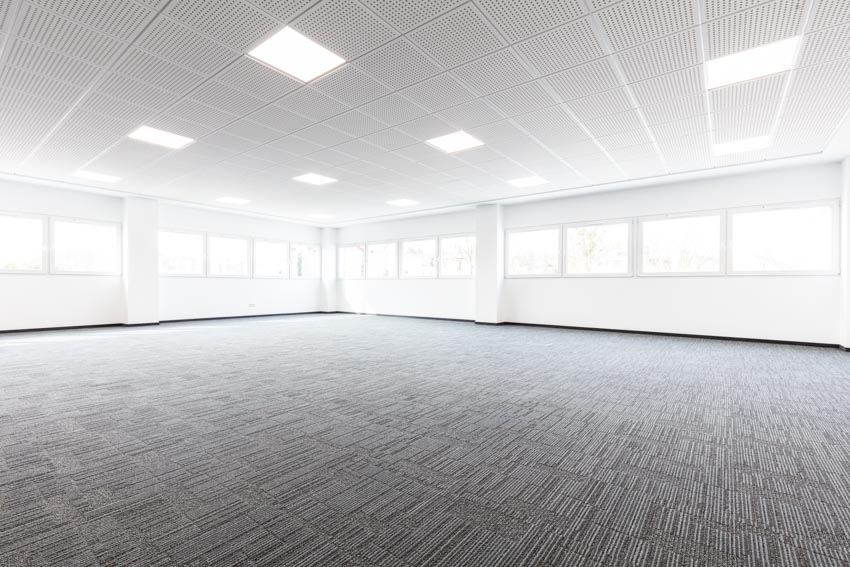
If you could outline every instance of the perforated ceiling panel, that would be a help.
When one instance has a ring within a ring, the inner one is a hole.
[[[589,19],[585,18],[518,44],[516,48],[540,73],[545,74],[553,73],[588,61],[604,55],[602,48],[593,32]]]
[[[489,26],[480,11],[472,4],[467,4],[410,33],[409,37],[438,62],[448,68],[463,64],[475,58],[499,49],[503,44],[499,37]],[[457,40],[464,37],[463,41]]]
[[[584,15],[585,11],[579,0],[476,0],[482,9],[496,24],[509,40],[518,41],[559,26]]]
[[[292,23],[293,27],[338,55],[348,60],[353,59],[393,39],[398,34],[355,0],[325,0]]]
[[[90,0],[0,0],[0,170],[80,182],[71,174],[83,167],[124,177],[110,188],[213,205],[222,194],[250,199],[244,210],[293,216],[323,213],[338,221],[398,212],[383,202],[404,196],[431,208],[540,191],[513,187],[506,180],[532,175],[544,176],[553,190],[822,152],[850,107],[850,2],[835,0]],[[706,91],[703,61],[801,33],[805,34],[795,70]],[[345,59],[345,63],[306,84],[248,56],[247,52],[287,24]],[[142,124],[193,138],[197,141],[178,152],[129,141],[126,135]],[[467,131],[486,145],[454,155],[440,151],[424,142],[459,130]],[[770,149],[714,158],[712,145],[762,135],[773,136]],[[290,179],[311,170],[339,181],[319,191]]]
[[[643,0],[625,0],[599,12],[598,16],[607,35],[616,50],[622,50],[693,26],[696,22],[695,4],[690,0],[661,0],[650,2]]]
[[[708,23],[706,29],[709,60],[790,37],[799,33],[807,4],[799,0],[773,0],[750,9],[742,11]]]

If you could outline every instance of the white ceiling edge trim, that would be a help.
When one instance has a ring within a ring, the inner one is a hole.
[[[560,189],[521,196],[479,201],[444,207],[400,213],[396,213],[368,218],[336,223],[328,226],[337,227],[345,227],[377,222],[388,222],[402,219],[444,214],[473,209],[478,205],[491,204],[511,205],[576,197],[591,194],[649,187],[663,186],[685,182],[733,176],[763,171],[777,170],[810,165],[839,162],[847,156],[846,150],[843,156],[822,153],[786,158],[779,158],[751,163],[718,167],[706,170],[700,170],[649,177],[603,184],[565,189]]]
[[[0,172],[0,181],[11,181],[81,192],[91,193],[120,198],[132,197],[153,200],[163,204],[210,211],[220,213],[283,222],[296,225],[320,228],[330,226],[326,223],[298,220],[283,216],[236,210],[229,208],[160,197],[127,191],[92,186],[19,174]]]

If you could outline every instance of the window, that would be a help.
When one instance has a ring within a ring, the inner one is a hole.
[[[119,225],[111,223],[90,222],[54,219],[52,224],[53,244],[53,271],[59,273],[100,274],[119,274],[121,270],[121,246]]]
[[[641,244],[642,274],[721,274],[721,215],[716,213],[699,215],[646,219],[641,219]]]
[[[339,249],[339,277],[342,279],[360,279],[364,278],[365,272],[365,245],[361,244],[354,245],[342,246]]]
[[[39,217],[18,215],[5,215],[0,215],[0,272],[46,272],[45,252],[46,248],[45,244],[46,224],[45,220]]]
[[[423,239],[419,240],[402,241],[402,277],[407,278],[433,278],[437,277],[437,241],[434,239]]]
[[[626,275],[630,274],[629,259],[629,222],[616,222],[618,223],[597,224],[566,227],[566,275]]]
[[[159,232],[159,274],[167,275],[204,276],[204,235],[199,233],[193,233],[163,231]]]
[[[440,240],[440,277],[471,277],[474,272],[475,250],[475,236],[463,235],[465,236],[456,236],[442,237]]]
[[[387,242],[383,243],[371,243],[367,245],[367,277],[371,279],[386,279],[397,278],[398,274],[398,248],[396,242]]]
[[[293,243],[290,248],[291,252],[290,258],[291,262],[291,277],[298,279],[316,279],[320,278],[321,270],[320,260],[321,254],[320,246],[315,244],[297,244]]]
[[[786,273],[790,272],[827,273],[838,273],[838,246],[837,207],[833,204],[814,204],[810,206],[766,208],[730,211],[731,271],[735,273]]]
[[[243,238],[208,235],[208,275],[223,277],[250,277],[249,264],[249,244],[247,239]]]
[[[532,230],[512,231],[507,233],[507,274],[511,276],[560,276],[560,228],[543,228]]]
[[[289,247],[287,242],[262,240],[256,238],[254,241],[254,278],[287,278],[289,271]]]

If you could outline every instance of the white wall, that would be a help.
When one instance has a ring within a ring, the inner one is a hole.
[[[320,280],[177,277],[160,277],[160,320],[168,320],[320,311],[322,305],[322,286]],[[322,232],[318,228],[199,209],[160,204],[160,226],[164,229],[175,229],[299,242],[320,243]]]
[[[24,329],[122,323],[125,316],[123,280],[121,276],[24,274],[0,274],[0,330]],[[0,179],[0,211],[23,212],[45,215],[105,221],[121,222],[123,213],[122,199]]]
[[[461,319],[475,319],[475,279],[445,279],[341,280],[337,282],[337,308],[341,311]],[[464,212],[358,225],[339,229],[337,241],[340,245],[467,233],[475,233],[474,210]]]
[[[502,299],[505,320],[515,322],[811,342],[839,343],[841,276],[719,276],[715,277],[682,277],[506,279]],[[840,198],[841,170],[839,164],[826,164],[600,194],[505,207],[504,222],[506,229],[542,225],[776,203]]]
[[[322,286],[320,280],[157,277],[155,260],[156,236],[159,227],[293,241],[317,243],[322,240],[319,228],[214,211],[152,203],[156,209],[144,215],[126,214],[125,201],[132,205],[133,197],[120,198],[42,185],[0,179],[0,211],[116,222],[133,229],[134,239],[125,234],[124,260],[145,260],[133,262],[136,286],[126,285],[132,272],[125,261],[123,274],[115,276],[30,274],[0,274],[0,330],[6,330],[149,322],[164,320],[319,311],[322,305]],[[133,292],[134,309],[128,311],[127,294]]]

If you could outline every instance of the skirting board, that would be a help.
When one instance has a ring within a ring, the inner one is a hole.
[[[395,314],[367,313],[363,313],[347,311],[336,311],[333,313],[374,316],[387,317],[412,318],[419,319],[451,321],[464,322],[475,322],[471,319],[438,317],[428,316],[403,315]]]

